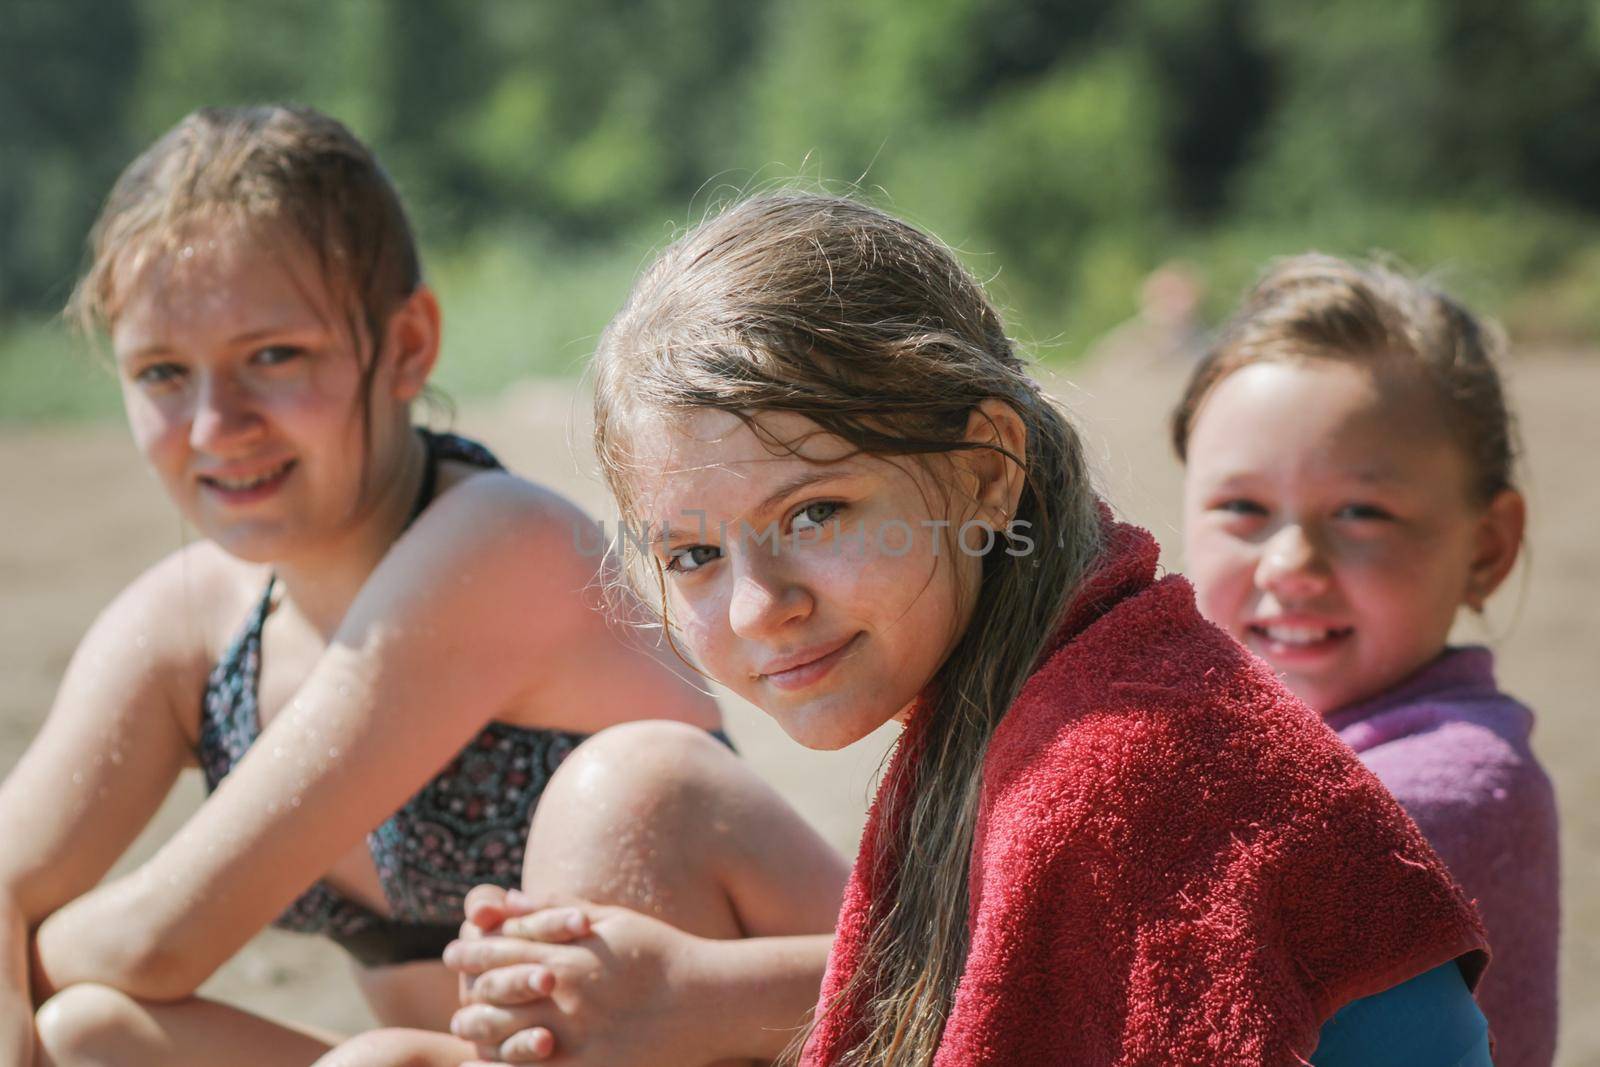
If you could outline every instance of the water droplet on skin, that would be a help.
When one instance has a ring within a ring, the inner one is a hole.
[[[82,771],[74,771],[72,775],[72,781],[76,784],[82,784],[84,777]]]
[[[195,248],[191,245],[185,245],[181,250],[180,255],[182,259],[187,260],[192,259],[195,255]]]
[[[275,759],[284,759],[286,752],[283,746],[274,746],[273,751],[273,755]]]
[[[337,759],[340,754],[340,750],[336,747],[330,747],[328,750],[328,755],[329,759]]]
[[[340,684],[337,690],[339,697],[348,697],[350,693],[350,687],[346,684]]]
[[[290,801],[290,806],[293,808],[298,808],[301,804],[301,798],[298,796],[293,796]]]
[[[123,752],[119,749],[114,749],[111,753],[111,761],[115,764],[120,765],[123,761],[124,757]]]
[[[269,815],[276,814],[279,809],[279,804],[276,800],[268,802],[266,811]]]
[[[136,636],[135,641],[136,647],[142,649],[147,647],[149,643],[147,635],[141,633]]]

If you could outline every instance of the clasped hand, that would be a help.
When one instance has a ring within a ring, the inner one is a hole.
[[[517,891],[482,885],[467,895],[462,937],[445,949],[444,963],[461,976],[462,1006],[452,1019],[452,1033],[477,1045],[477,1053],[486,1063],[533,1063],[558,1057],[561,1063],[615,1067],[704,1062],[717,1058],[710,1046],[708,1021],[696,997],[705,991],[703,957],[706,941],[631,909],[574,902],[536,901]]]

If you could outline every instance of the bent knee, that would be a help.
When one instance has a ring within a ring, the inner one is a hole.
[[[34,1018],[44,1067],[90,1067],[154,1063],[149,1054],[152,1050],[141,1047],[146,1037],[140,1024],[146,1014],[137,1001],[123,992],[103,985],[85,983],[71,986],[56,993],[38,1009]]]
[[[623,846],[620,835],[632,840],[642,831],[679,836],[691,833],[695,824],[704,820],[708,805],[727,798],[738,786],[731,785],[748,772],[727,746],[703,730],[673,721],[639,721],[613,726],[586,740],[568,756],[546,787],[534,811],[528,855],[571,855],[576,848],[595,856]]]
[[[612,726],[587,739],[570,754],[554,776],[547,791],[572,789],[584,797],[613,799],[623,794],[638,795],[691,787],[723,772],[738,761],[729,748],[706,731],[680,722],[664,720],[630,722]]]

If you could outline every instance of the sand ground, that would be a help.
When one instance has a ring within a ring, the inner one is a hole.
[[[1591,412],[1600,388],[1600,361],[1591,354],[1550,353],[1520,359],[1509,368],[1513,396],[1523,422],[1533,520],[1527,562],[1490,608],[1487,625],[1474,624],[1460,636],[1490,642],[1499,652],[1502,684],[1539,712],[1535,748],[1556,782],[1562,808],[1564,891],[1562,1066],[1600,1063],[1600,1016],[1588,1010],[1600,991],[1600,899],[1592,895],[1600,865],[1600,740],[1585,716],[1600,687],[1600,627],[1592,604],[1600,595],[1600,556],[1593,537],[1600,514],[1600,425]],[[0,428],[0,773],[10,768],[41,721],[74,645],[97,612],[126,581],[188,537],[118,425]],[[1091,439],[1102,486],[1121,513],[1150,527],[1167,547],[1166,564],[1180,569],[1178,470],[1166,451],[1164,417],[1181,383],[1181,367],[1123,362],[1087,367],[1052,382]],[[587,450],[587,406],[572,384],[543,382],[514,387],[495,400],[464,405],[454,427],[487,441],[518,472],[558,488],[612,523]],[[203,992],[272,1015],[352,1031],[369,1023],[338,950],[315,940],[267,931],[215,976]],[[760,712],[726,700],[730,731],[750,759],[839,849],[852,853],[888,732],[843,753],[810,753],[789,742]],[[196,772],[188,772],[149,831],[122,862],[137,862],[193,810],[201,795]]]

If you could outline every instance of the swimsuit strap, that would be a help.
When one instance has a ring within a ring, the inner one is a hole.
[[[424,471],[422,480],[407,521],[407,527],[414,523],[431,501],[436,490],[438,463],[440,457],[435,435],[419,429],[425,449]]]
[[[407,523],[407,527],[417,519],[432,501],[437,487],[439,464],[445,460],[458,461],[487,470],[504,470],[503,466],[495,455],[481,444],[453,433],[438,433],[419,426],[416,431],[422,436],[426,451],[424,475]]]

